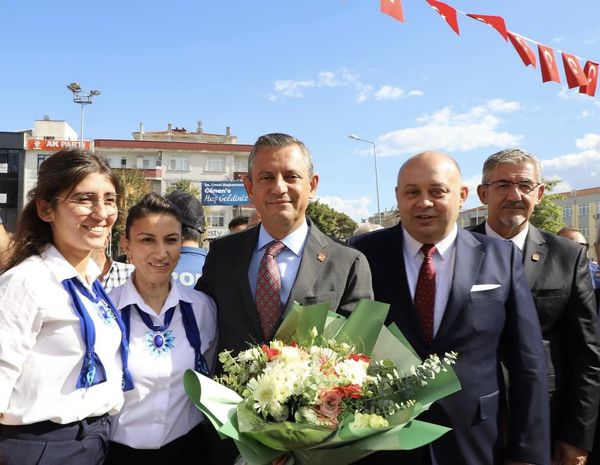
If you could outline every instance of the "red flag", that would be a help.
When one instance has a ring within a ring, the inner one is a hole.
[[[456,10],[451,6],[439,1],[435,0],[426,0],[442,17],[455,32],[460,35]]]
[[[525,39],[509,31],[508,32],[508,36],[512,44],[526,66],[531,65],[535,68],[537,63],[536,57],[532,49],[528,45]]]
[[[569,88],[579,87],[587,84],[587,76],[584,74],[582,69],[578,60],[575,56],[562,52],[563,66]]]
[[[498,31],[502,36],[504,40],[508,40],[508,36],[505,22],[503,18],[499,16],[484,15],[474,14],[467,14],[467,16],[471,17],[480,21],[487,24]]]
[[[594,96],[595,95],[598,77],[598,63],[587,61],[583,71],[587,77],[587,84],[580,87],[579,93],[584,93],[590,96]]]
[[[559,73],[557,64],[554,55],[554,51],[552,48],[539,44],[538,45],[538,51],[540,59],[540,63],[542,74],[543,82],[554,81],[560,83]]]
[[[404,22],[404,18],[401,0],[380,0],[380,11],[385,14],[389,15],[401,22]]]

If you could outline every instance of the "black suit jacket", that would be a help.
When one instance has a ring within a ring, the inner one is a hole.
[[[600,397],[600,337],[594,292],[584,248],[567,239],[538,229],[530,224],[522,256],[523,264],[531,292],[534,299],[543,335],[548,375],[548,385],[551,396],[551,418],[553,438],[591,451],[593,441]],[[485,234],[485,222],[475,227],[473,231]]]
[[[257,309],[253,297],[248,277],[249,266],[258,238],[259,226],[242,232],[226,236],[213,242],[205,262],[202,275],[196,285],[196,289],[206,292],[213,297],[217,306],[219,337],[219,351],[225,349],[237,352],[248,348],[247,342],[263,342]],[[306,305],[329,301],[331,310],[336,311],[350,312],[361,298],[373,299],[371,275],[367,261],[363,254],[345,244],[333,240],[321,232],[308,220],[309,230],[297,275],[287,303],[284,309],[284,315],[294,301]]]
[[[412,299],[405,271],[402,226],[393,227],[353,238],[350,242],[367,256],[373,276],[373,287],[376,300],[391,304],[388,320],[396,322],[420,357],[424,358],[433,353],[459,352],[455,368],[462,387],[460,391],[437,402],[420,419],[453,427],[451,431],[420,451],[428,457],[414,460],[403,453],[378,454],[361,462],[372,464],[409,464],[430,463],[434,465],[498,465],[506,457],[532,464],[546,465],[550,463],[548,401],[542,339],[534,305],[526,283],[518,250],[512,244],[462,230],[458,231],[453,279],[448,302],[440,326],[431,346],[426,343]],[[499,430],[499,407],[503,400],[499,352],[501,343],[511,348],[507,362],[513,381],[508,396],[516,404],[510,419],[506,451]]]

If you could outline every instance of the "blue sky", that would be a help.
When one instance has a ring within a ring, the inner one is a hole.
[[[380,13],[378,0],[261,0],[141,2],[0,1],[3,19],[0,38],[3,67],[0,73],[0,130],[11,131],[29,128],[44,115],[67,121],[79,131],[79,109],[65,85],[76,80],[86,90],[98,89],[102,92],[86,110],[85,138],[129,138],[142,121],[146,130],[165,130],[167,123],[193,130],[200,119],[206,132],[222,133],[227,125],[242,143],[251,143],[265,132],[287,132],[301,138],[312,151],[320,181],[318,197],[357,220],[377,211],[372,146],[347,138],[350,132],[377,143],[379,183],[382,210],[395,207],[394,187],[398,168],[408,156],[427,149],[447,151],[456,158],[471,189],[467,207],[477,206],[475,190],[485,158],[502,148],[520,146],[542,159],[545,177],[562,179],[560,190],[600,186],[600,100],[567,89],[565,84],[542,83],[540,71],[525,67],[513,47],[488,26],[459,14],[460,36],[456,35],[424,0],[403,0],[405,20],[404,24]],[[508,29],[552,47],[587,59],[600,61],[600,2],[590,0],[571,2],[553,0],[485,1],[447,0],[449,4],[464,12],[504,16]],[[561,81],[566,81],[560,64]]]

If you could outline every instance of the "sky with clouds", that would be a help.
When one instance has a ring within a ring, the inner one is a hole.
[[[600,60],[600,2],[589,0],[572,3],[555,0],[488,1],[475,4],[466,0],[446,1],[462,12],[503,16],[509,30],[557,50],[562,83],[542,83],[539,69],[524,66],[512,45],[487,25],[459,14],[460,36],[456,35],[424,0],[404,0],[404,24],[380,13],[377,0],[324,0],[248,2],[244,0],[219,1],[121,2],[34,1],[0,3],[5,23],[0,31],[4,67],[0,77],[0,132],[26,129],[45,115],[65,121],[78,130],[80,113],[65,85],[76,80],[85,89],[98,89],[102,92],[86,110],[86,138],[129,138],[142,122],[147,130],[164,130],[168,123],[193,130],[200,120],[206,132],[223,133],[227,125],[242,143],[250,143],[266,132],[287,132],[301,138],[311,150],[320,180],[318,192],[320,200],[358,220],[377,212],[373,145],[348,138],[351,133],[375,143],[381,208],[389,210],[395,207],[394,187],[398,168],[409,156],[424,150],[446,151],[455,157],[471,190],[467,207],[478,205],[475,192],[484,158],[506,147],[522,147],[542,160],[545,178],[560,179],[559,190],[600,186],[600,100],[567,88],[560,60],[560,50],[577,56],[581,63]]]

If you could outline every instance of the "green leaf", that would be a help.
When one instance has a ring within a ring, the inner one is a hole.
[[[361,299],[357,304],[340,331],[336,337],[336,341],[353,345],[356,347],[357,352],[370,356],[385,322],[389,309],[389,304],[365,299]]]

